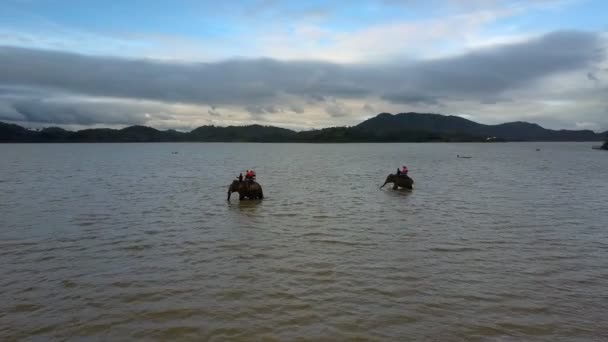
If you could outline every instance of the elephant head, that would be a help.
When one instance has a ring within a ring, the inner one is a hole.
[[[393,182],[394,175],[393,174],[389,174],[386,179],[384,183],[380,188],[381,190],[386,184],[390,183],[394,183]]]
[[[230,201],[231,195],[234,192],[238,192],[239,190],[239,186],[240,184],[238,180],[234,180],[229,187],[227,194],[227,200]]]

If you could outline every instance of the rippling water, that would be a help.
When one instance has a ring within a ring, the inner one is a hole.
[[[583,143],[512,143],[504,144],[78,144],[0,145],[0,340],[36,339],[153,340],[352,340],[608,340],[608,172],[608,155]],[[240,170],[254,168],[267,198],[261,202],[225,202],[227,186]],[[405,162],[415,183],[413,192],[377,189],[386,175]],[[471,159],[456,159],[456,154],[472,155]]]

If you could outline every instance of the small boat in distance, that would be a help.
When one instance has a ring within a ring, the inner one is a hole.
[[[469,158],[473,158],[470,156],[462,156],[458,154],[457,157],[458,158],[464,158],[468,159]]]

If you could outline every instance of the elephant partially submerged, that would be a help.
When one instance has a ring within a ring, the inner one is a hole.
[[[234,180],[230,186],[228,190],[228,195],[227,200],[230,201],[231,195],[234,192],[239,192],[239,200],[250,199],[263,199],[263,194],[262,187],[257,182],[248,180],[242,181]]]
[[[412,186],[414,182],[409,176],[402,174],[401,175],[389,174],[387,177],[385,183],[379,188],[383,188],[387,183],[393,183],[393,189],[396,190],[399,188],[412,189]]]

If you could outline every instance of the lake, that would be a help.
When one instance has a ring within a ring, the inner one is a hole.
[[[223,340],[417,340],[584,341],[608,339],[608,153],[590,149],[592,143],[259,144],[153,143],[147,144],[0,144],[0,340]],[[245,169],[255,169],[266,198],[260,202],[225,201],[228,184]],[[378,190],[387,174],[406,164],[415,183],[413,191]],[[457,154],[473,156],[469,159],[456,158]]]

